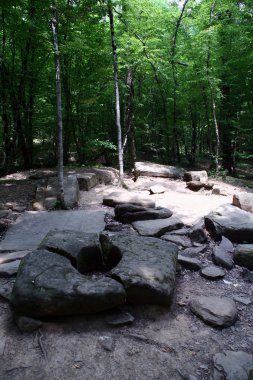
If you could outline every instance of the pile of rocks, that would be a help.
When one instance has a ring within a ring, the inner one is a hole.
[[[157,237],[168,242],[175,244],[179,248],[178,263],[184,268],[196,271],[200,271],[200,275],[209,280],[215,280],[223,278],[226,274],[225,270],[231,270],[236,264],[251,270],[253,269],[253,244],[251,244],[253,237],[253,215],[232,205],[226,205],[219,208],[208,215],[204,219],[204,223],[200,222],[193,226],[185,226],[169,209],[153,207],[146,199],[144,204],[136,195],[134,199],[134,204],[127,202],[133,198],[126,191],[125,194],[112,194],[103,199],[107,205],[110,198],[110,205],[115,206],[115,219],[123,223],[129,223],[142,236],[148,236]],[[205,322],[214,326],[224,327],[229,326],[235,322],[238,314],[236,306],[234,301],[225,297],[202,297],[193,299],[190,307],[193,313],[202,318]],[[208,264],[205,255],[210,242],[207,230],[215,240],[212,250],[212,255],[213,265]]]

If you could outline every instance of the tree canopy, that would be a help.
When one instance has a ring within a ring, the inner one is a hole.
[[[235,175],[237,163],[241,160],[253,160],[253,39],[253,0],[186,0],[182,1],[152,0],[54,0],[1,0],[0,19],[0,149],[1,171],[5,173],[18,168],[29,168],[42,165],[55,165],[57,156],[57,122],[55,88],[55,53],[50,25],[53,4],[57,10],[58,24],[59,56],[61,67],[61,79],[64,163],[68,163],[71,158],[84,165],[99,161],[108,165],[117,164],[118,133],[115,123],[115,88],[108,7],[112,9],[116,45],[122,133],[125,167],[130,169],[135,159],[151,160],[167,164],[183,161],[193,166],[199,157],[208,157],[216,166],[220,165],[230,173]]]

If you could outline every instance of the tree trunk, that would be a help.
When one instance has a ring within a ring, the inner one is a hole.
[[[123,150],[127,142],[127,138],[129,137],[129,142],[128,146],[131,169],[135,167],[136,156],[135,137],[135,129],[133,120],[134,108],[134,73],[133,68],[128,68],[127,75],[126,88],[127,86],[127,96],[125,109],[124,120],[124,125],[125,137],[123,146]]]
[[[173,121],[172,125],[173,147],[173,155],[177,157],[177,161],[180,161],[180,151],[178,138],[177,127],[177,96],[178,82],[177,78],[176,61],[177,38],[179,30],[186,6],[189,0],[185,0],[179,17],[177,21],[175,31],[172,39],[171,58],[171,63],[173,79],[174,84],[173,93]]]
[[[52,8],[53,15],[51,21],[51,25],[53,37],[53,41],[55,57],[55,67],[56,89],[57,116],[57,160],[58,168],[57,172],[58,176],[57,191],[57,200],[61,208],[64,208],[64,185],[63,162],[63,141],[62,132],[63,128],[62,123],[62,108],[61,87],[60,70],[59,47],[58,43],[57,20],[57,12],[55,7]]]
[[[191,117],[192,131],[191,148],[190,161],[192,165],[195,165],[196,161],[197,143],[197,119],[196,110],[192,110],[191,108]]]
[[[219,128],[217,120],[216,111],[216,105],[213,86],[210,76],[211,64],[211,40],[209,35],[208,43],[208,47],[207,66],[207,77],[210,91],[212,107],[213,122],[215,133],[216,140],[215,153],[215,169],[217,173],[219,169],[220,142],[220,139]],[[214,11],[216,4],[216,0],[214,0],[210,12],[209,26],[211,27],[211,26],[213,22]]]
[[[116,124],[118,135],[118,153],[119,173],[120,179],[122,182],[124,173],[123,158],[123,154],[122,135],[120,115],[120,100],[119,85],[118,72],[117,55],[117,51],[115,35],[114,26],[114,20],[112,7],[111,0],[108,0],[107,5],[108,13],[110,22],[111,40],[113,56],[114,77],[115,89],[115,93],[116,101],[115,105],[116,117]]]
[[[6,83],[6,78],[5,55],[6,37],[5,26],[5,22],[4,11],[3,8],[1,13],[2,29],[2,49],[0,55],[0,98],[1,112],[3,127],[3,140],[4,156],[3,165],[4,171],[8,172],[11,161],[10,156],[11,151],[10,146],[10,128],[8,115],[7,108]]]

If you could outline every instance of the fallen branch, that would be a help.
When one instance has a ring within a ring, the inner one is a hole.
[[[43,334],[40,328],[38,331],[38,341],[39,347],[42,353],[45,360],[48,361],[48,359],[46,351],[42,340],[43,338]]]

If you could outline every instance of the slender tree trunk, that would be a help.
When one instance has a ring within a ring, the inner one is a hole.
[[[60,70],[59,47],[58,43],[57,20],[57,12],[55,7],[53,5],[52,9],[53,15],[52,14],[51,24],[55,57],[55,66],[56,88],[56,92],[57,114],[57,157],[58,171],[57,169],[58,177],[57,196],[57,200],[59,203],[60,207],[64,208],[64,185],[63,162],[63,140],[62,133],[63,129],[62,122],[62,108],[61,87]]]
[[[116,116],[116,124],[118,135],[118,153],[119,173],[120,179],[122,182],[124,173],[123,158],[122,132],[121,128],[120,105],[119,81],[118,76],[117,52],[116,41],[115,37],[114,24],[114,20],[112,7],[111,0],[107,0],[107,6],[110,23],[111,39],[112,48],[113,56],[114,78],[115,88],[115,92],[116,102],[115,106]]]
[[[220,142],[220,139],[219,128],[217,120],[216,111],[216,105],[213,86],[212,81],[210,76],[210,72],[211,66],[210,68],[211,62],[211,40],[209,35],[208,47],[207,68],[207,75],[209,86],[211,98],[212,108],[213,121],[215,133],[216,140],[215,153],[215,169],[217,173],[219,169]],[[209,26],[211,27],[213,20],[214,11],[216,4],[216,0],[214,0],[210,12]]]
[[[131,168],[135,167],[136,156],[135,137],[135,129],[133,120],[134,108],[134,73],[133,68],[128,68],[127,75],[126,86],[127,84],[127,96],[125,109],[124,120],[124,125],[125,137],[123,146],[123,150],[125,146],[126,145],[128,136],[129,136],[129,153]]]
[[[196,161],[197,143],[197,119],[196,110],[191,109],[191,113],[192,131],[191,148],[190,160],[192,165],[195,165]]]
[[[177,38],[180,27],[185,10],[186,7],[189,0],[185,0],[179,17],[177,21],[175,31],[172,39],[171,58],[171,63],[173,79],[174,84],[173,93],[173,120],[172,127],[173,143],[174,141],[173,147],[173,151],[174,157],[176,154],[177,161],[180,161],[180,153],[178,137],[177,126],[177,97],[178,81],[177,77],[176,60]]]
[[[6,76],[5,57],[6,35],[5,26],[5,22],[4,11],[3,8],[1,13],[2,29],[2,49],[0,53],[0,102],[1,112],[3,127],[3,134],[4,154],[4,158],[3,163],[4,171],[8,172],[10,163],[11,162],[10,157],[10,130],[8,114],[7,109],[6,83]]]

